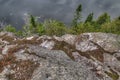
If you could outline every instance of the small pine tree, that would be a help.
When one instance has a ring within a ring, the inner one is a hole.
[[[75,12],[73,21],[72,22],[72,26],[77,27],[78,22],[81,20],[81,16],[82,6],[81,4],[79,5],[78,6]]]
[[[106,13],[104,13],[98,17],[98,19],[96,21],[97,24],[100,25],[104,24],[104,23],[112,21],[110,19],[110,15],[109,17],[108,13],[104,12]]]
[[[36,24],[35,17],[34,18],[31,14],[30,16],[30,25],[35,28],[36,28]]]
[[[85,23],[90,22],[88,23],[92,23],[93,19],[93,13],[90,13],[87,17],[85,21]]]
[[[29,18],[29,23],[26,24],[23,28],[24,32],[23,33],[24,36],[29,36],[35,33],[37,33],[37,24],[34,16],[30,15]]]
[[[31,14],[30,16],[30,22],[29,20],[30,24],[30,28],[33,34],[34,33],[36,32],[37,24],[35,20],[35,16],[34,18]]]

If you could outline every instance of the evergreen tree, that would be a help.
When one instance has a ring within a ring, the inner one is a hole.
[[[36,33],[37,31],[36,32],[37,24],[35,19],[36,18],[31,15],[30,16],[30,17],[29,21],[30,19],[29,23],[31,25],[29,25],[31,33]]]
[[[87,17],[85,21],[85,23],[89,22],[90,24],[93,20],[93,13],[90,13]]]
[[[81,15],[82,7],[81,3],[77,8],[75,12],[73,21],[72,26],[77,27],[78,22],[81,20]]]
[[[108,13],[104,12],[106,13],[104,13],[100,16],[98,17],[97,22],[96,20],[97,25],[101,25],[107,22],[108,22],[112,21],[110,19],[110,15],[109,17]]]
[[[34,16],[30,15],[29,16],[29,20],[27,24],[23,27],[24,32],[23,33],[24,36],[29,36],[35,33],[37,33],[37,24]]]
[[[35,16],[34,18],[31,14],[30,17],[30,25],[34,28],[36,28],[37,24],[36,26]]]

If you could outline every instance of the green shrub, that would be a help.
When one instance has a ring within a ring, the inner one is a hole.
[[[23,26],[23,34],[24,38],[25,36],[29,36],[33,34],[29,26],[28,25],[24,25],[26,26]]]
[[[59,36],[63,35],[67,33],[72,34],[79,34],[87,32],[102,32],[111,33],[120,34],[120,16],[117,18],[113,20],[111,20],[109,15],[106,13],[104,13],[101,15],[95,20],[92,19],[94,19],[93,17],[93,13],[91,13],[87,16],[86,20],[82,22],[81,20],[82,16],[81,15],[82,9],[82,5],[80,4],[75,11],[74,17],[71,24],[73,25],[70,27],[66,27],[63,23],[56,20],[50,20],[52,19],[46,20],[42,23],[37,22],[36,18],[34,16],[30,15],[29,16],[29,20],[27,24],[23,27],[23,31],[19,31],[19,29],[16,33],[16,29],[10,25],[6,26],[4,29],[0,29],[0,31],[4,31],[13,32],[17,34],[15,35],[22,36],[30,36],[34,34],[45,35],[53,36],[54,35]]]
[[[23,37],[23,31],[19,30],[16,32],[16,34],[17,36],[22,37]]]
[[[96,21],[96,25],[95,26],[99,28],[102,26],[100,25],[107,23],[111,21],[110,17],[108,13],[102,13],[104,14],[100,15]]]
[[[15,33],[16,32],[16,28],[10,25],[6,26],[3,30],[8,32],[12,32]]]
[[[55,35],[60,36],[66,33],[66,28],[64,24],[56,20],[53,20],[49,19],[51,20],[46,20],[43,24],[43,25],[45,29],[45,34],[47,35],[51,35],[49,36]]]
[[[26,23],[24,27],[23,25],[23,36],[29,36],[33,34],[36,34],[37,32],[37,23],[35,17],[31,15],[29,15],[29,20],[27,24]]]
[[[120,34],[120,20],[118,19],[113,20],[112,22],[106,23],[101,26],[101,32],[105,32],[110,33]]]
[[[72,21],[72,25],[73,29],[72,27],[73,31],[75,31],[76,32],[78,27],[78,23],[82,22],[81,21],[82,16],[81,15],[82,9],[82,5],[81,4],[79,5],[78,6],[74,14],[74,17]]]
[[[45,28],[42,23],[38,23],[37,28],[36,29],[38,34],[40,35],[44,35],[45,33]]]
[[[90,13],[87,17],[85,21],[86,24],[88,22],[91,23],[93,22],[93,13]]]

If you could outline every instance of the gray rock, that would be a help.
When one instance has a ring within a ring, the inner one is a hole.
[[[76,37],[78,36],[75,35],[68,34],[64,35],[60,38],[64,39],[62,40],[69,44],[74,45],[75,41],[76,41]]]
[[[10,70],[8,68],[4,68],[4,69],[0,74],[0,80],[9,80],[7,76],[8,74],[9,76]]]
[[[120,80],[120,36],[118,35],[106,33],[84,33],[80,35],[72,35],[68,34],[61,36],[63,37],[52,36],[54,37],[45,36],[35,37],[35,36],[24,38],[19,40],[19,38],[15,38],[11,33],[6,33],[2,32],[4,33],[0,33],[0,36],[6,35],[11,37],[11,39],[12,40],[5,40],[8,41],[9,45],[7,43],[6,45],[2,44],[0,45],[4,47],[2,51],[1,51],[4,56],[0,56],[0,61],[4,62],[0,68],[0,76],[0,80],[5,80],[9,79],[5,76],[9,74],[12,78],[13,79],[17,80],[17,76],[20,76],[19,79],[26,80],[113,80],[115,77],[115,80]],[[14,47],[13,51],[8,56],[8,49],[12,48]],[[9,65],[10,70],[8,69],[5,70],[4,67],[8,66]],[[15,46],[17,43],[18,40],[19,45]],[[11,73],[11,69],[14,72],[16,73]],[[6,43],[2,41],[2,36],[1,39],[2,43]],[[14,38],[16,39],[16,42],[14,42]],[[3,59],[4,57],[4,61],[2,61]],[[29,42],[32,41],[34,42]],[[30,75],[29,79],[28,78]]]
[[[49,41],[47,40],[43,42],[43,44],[42,42],[40,46],[47,49],[53,49],[53,48],[55,44],[55,42],[53,41]]]
[[[111,78],[107,76],[108,77],[104,76],[104,77],[97,76],[97,73],[93,71],[91,71],[90,66],[87,64],[89,64],[89,60],[85,59],[87,60],[81,60],[80,62],[76,62],[70,59],[63,51],[53,50],[48,50],[34,46],[32,46],[30,47],[33,52],[36,52],[37,55],[42,56],[40,59],[39,63],[40,63],[39,67],[35,70],[32,76],[32,79],[30,80],[68,80],[66,79],[71,80],[106,80],[104,79],[108,80],[112,80]],[[103,68],[101,66],[99,67],[100,66],[96,67],[98,69]]]
[[[0,60],[2,60],[3,59],[3,55],[0,54]]]
[[[8,50],[11,48],[17,46],[15,45],[7,45],[3,48],[2,53],[3,55],[8,54]]]
[[[39,67],[34,71],[33,76],[31,80],[100,80],[100,78],[96,77],[94,72],[90,71],[87,67],[82,64],[84,63],[80,63],[72,61],[65,53],[60,51],[61,52],[57,51],[42,51],[42,48],[39,52],[40,57],[42,53],[43,54],[47,57],[46,59],[42,59],[39,61],[40,63]],[[53,57],[54,55],[54,59]]]
[[[90,40],[96,43],[101,46],[101,47],[107,51],[112,52],[118,52],[120,49],[120,36],[118,35],[113,34],[109,33],[84,33],[81,35],[83,39],[87,36],[87,39],[85,40]]]
[[[15,34],[10,32],[0,32],[0,36],[6,36],[15,37]]]

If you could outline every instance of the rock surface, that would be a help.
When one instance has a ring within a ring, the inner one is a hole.
[[[67,34],[60,37],[54,36],[53,37],[47,36],[33,36],[25,38],[20,38],[15,36],[13,33],[1,32],[0,35],[0,80],[120,80],[120,36],[118,35],[107,33],[84,33],[80,35],[73,35]]]

